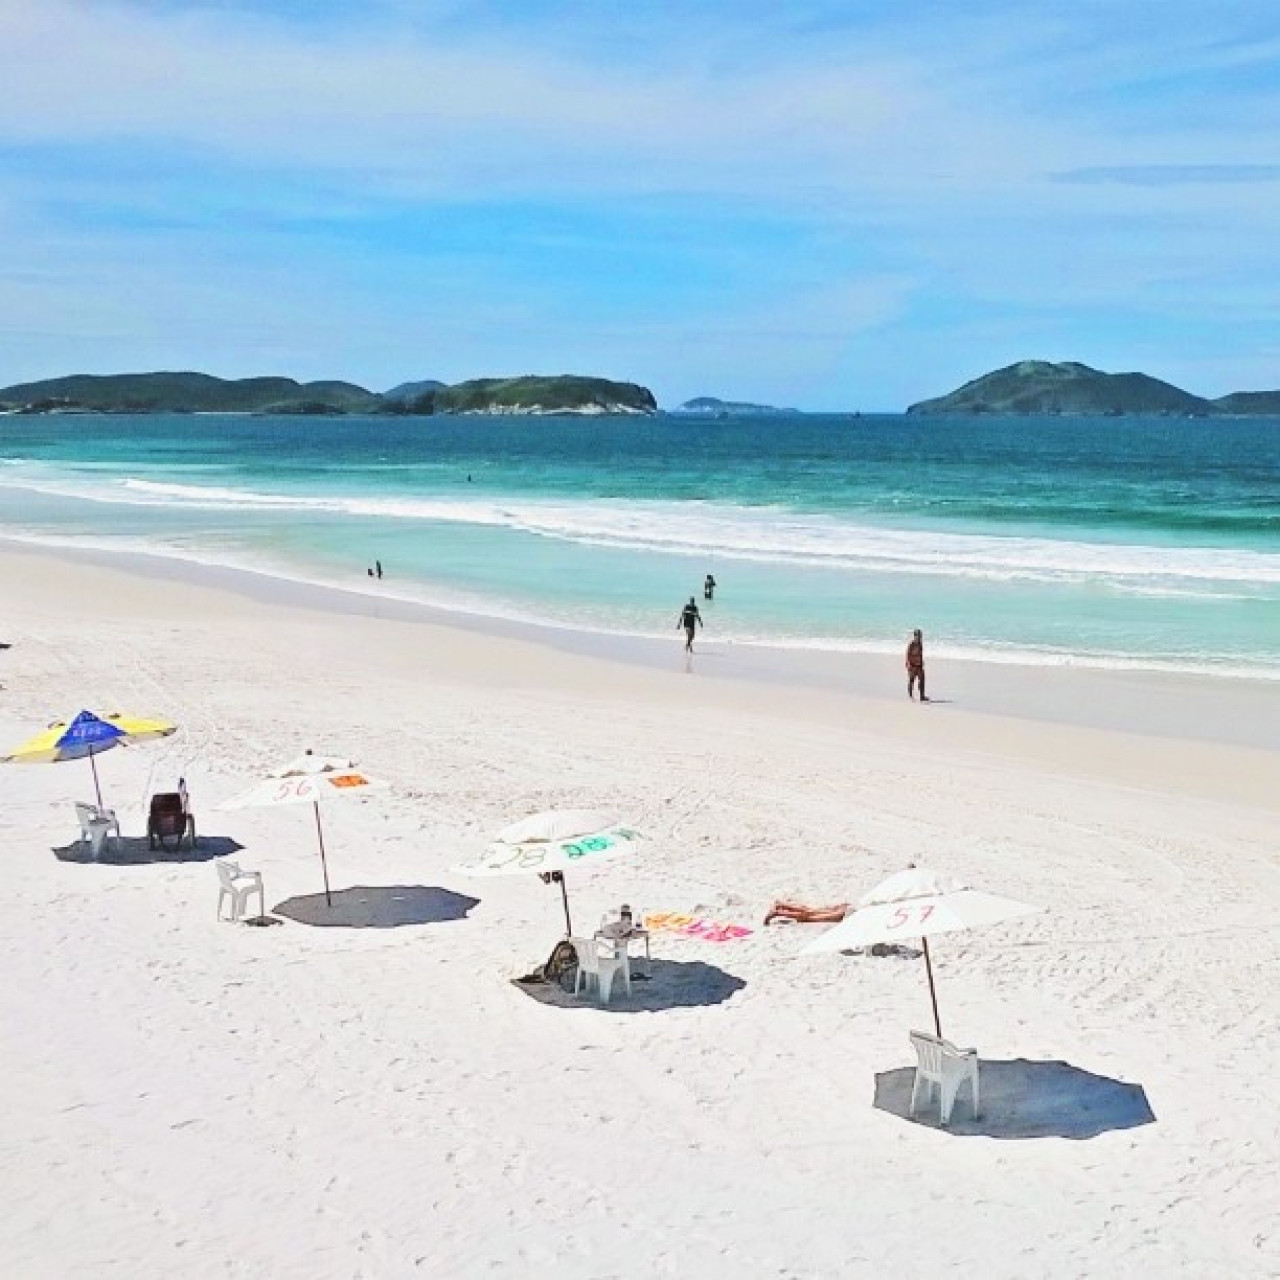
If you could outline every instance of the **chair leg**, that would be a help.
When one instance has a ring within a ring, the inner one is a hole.
[[[925,1081],[919,1069],[917,1067],[913,1084],[913,1088],[909,1108],[909,1113],[913,1115],[918,1112],[920,1095]]]
[[[940,1121],[943,1126],[947,1126],[958,1095],[964,1079],[953,1079],[949,1085],[944,1074],[944,1080],[940,1087]]]
[[[597,976],[600,1003],[608,1004],[611,996],[613,979],[615,971],[613,966],[602,964]]]

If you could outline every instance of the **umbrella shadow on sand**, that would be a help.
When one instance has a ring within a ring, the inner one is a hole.
[[[653,959],[649,979],[637,978],[638,965],[632,967],[632,992],[628,996],[619,978],[614,984],[610,1003],[602,1004],[585,991],[574,997],[571,978],[565,981],[512,982],[516,988],[540,1003],[557,1008],[572,1009],[588,1008],[622,1014],[710,1006],[725,1002],[746,986],[745,981],[714,966],[700,961],[677,962]]]
[[[478,899],[437,886],[409,885],[355,886],[332,892],[332,906],[327,902],[325,893],[293,896],[272,907],[273,913],[299,923],[317,927],[383,928],[440,923],[464,919],[478,903]]]
[[[958,1136],[983,1136],[1000,1139],[1054,1138],[1089,1139],[1111,1131],[1132,1128],[1156,1122],[1142,1085],[1126,1083],[1081,1069],[1063,1061],[981,1060],[979,1071],[982,1116],[974,1120],[967,1089],[962,1090],[944,1132]],[[935,1091],[933,1106],[925,1105],[917,1116],[909,1114],[915,1068],[903,1067],[877,1074],[873,1106],[924,1127],[940,1129]]]
[[[230,837],[209,836],[201,835],[195,847],[185,842],[182,848],[165,848],[158,844],[153,849],[147,837],[114,837],[108,840],[95,858],[89,841],[80,839],[64,846],[53,847],[52,852],[60,862],[125,866],[165,863],[202,863],[235,854],[246,847]]]

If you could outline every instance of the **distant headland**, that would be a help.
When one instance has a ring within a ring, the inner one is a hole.
[[[284,376],[229,380],[191,371],[110,375],[74,375],[0,388],[0,409],[20,413],[239,413],[307,415],[366,414],[424,415],[437,414],[544,415],[652,414],[658,410],[653,394],[640,384],[573,375],[475,379],[451,385],[432,380],[402,383],[382,395],[342,380],[300,383]]]
[[[739,401],[726,401],[712,396],[701,396],[686,401],[670,410],[672,414],[707,417],[790,415],[798,414],[800,410]]]
[[[1185,416],[1254,415],[1280,415],[1280,391],[1238,392],[1211,401],[1140,372],[1109,374],[1075,362],[1054,363],[1030,359],[986,374],[967,383],[951,393],[910,405],[906,413],[916,415],[968,414],[1121,416],[1127,414]]]

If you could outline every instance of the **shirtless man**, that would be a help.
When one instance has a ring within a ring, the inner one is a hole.
[[[925,689],[925,672],[923,650],[922,631],[916,628],[906,650],[905,661],[909,699],[914,697],[914,689],[918,680],[921,703],[927,700]]]
[[[691,653],[696,628],[703,625],[702,619],[694,598],[690,597],[688,604],[684,606],[677,623],[677,629],[683,627],[686,634],[685,651]]]

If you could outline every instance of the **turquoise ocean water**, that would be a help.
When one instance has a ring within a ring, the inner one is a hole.
[[[277,418],[211,415],[137,416],[0,417],[0,535],[45,543],[150,552],[392,595],[482,615],[548,622],[592,631],[671,636],[680,605],[711,571],[721,586],[705,613],[708,640],[842,651],[897,652],[911,627],[923,627],[934,654],[991,660],[1189,671],[1280,680],[1280,420],[844,417],[811,415],[770,418]],[[388,576],[377,584],[365,572],[377,558]]]

